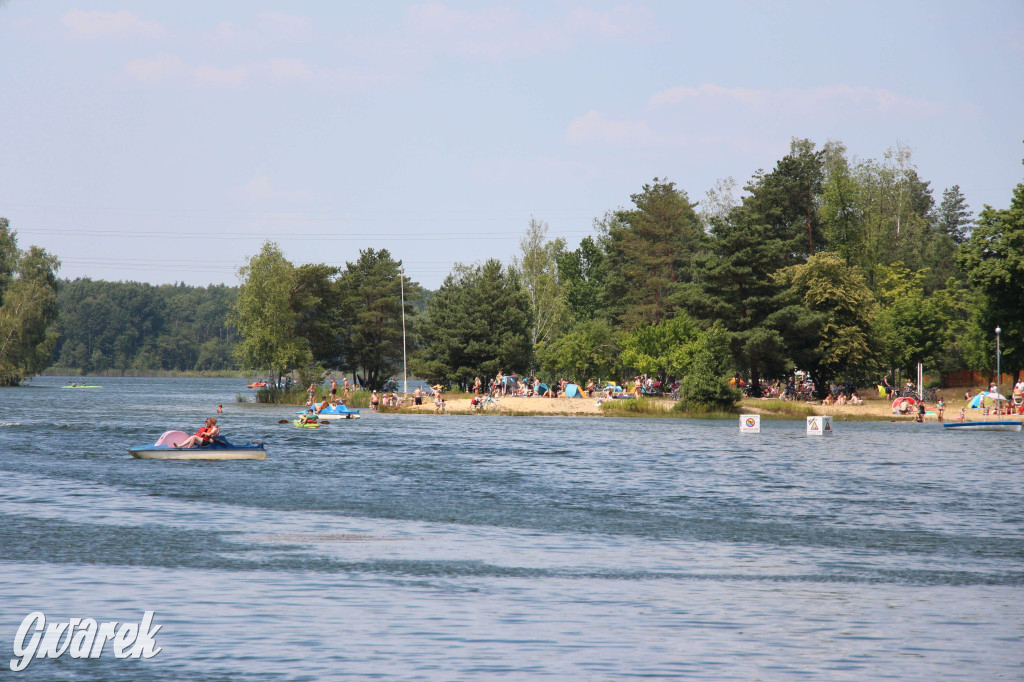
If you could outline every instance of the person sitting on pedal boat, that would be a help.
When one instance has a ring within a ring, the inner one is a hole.
[[[181,443],[175,445],[177,447],[186,448],[209,445],[220,435],[220,429],[217,425],[217,419],[214,417],[209,417],[206,421],[204,427],[201,428],[194,434]]]

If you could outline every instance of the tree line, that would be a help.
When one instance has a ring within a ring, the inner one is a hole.
[[[919,174],[906,147],[892,148],[881,160],[851,158],[842,143],[793,139],[789,152],[769,171],[758,171],[740,188],[733,179],[722,180],[698,202],[668,179],[656,178],[630,197],[630,203],[595,219],[593,233],[570,250],[562,239],[548,240],[546,222],[531,218],[514,261],[457,264],[436,292],[414,283],[387,250],[366,249],[344,267],[290,263],[270,241],[240,269],[240,287],[155,286],[135,283],[56,280],[57,260],[35,247],[20,253],[5,220],[0,237],[0,332],[20,341],[0,347],[0,368],[7,383],[50,362],[83,369],[243,369],[278,376],[295,371],[317,378],[327,370],[350,372],[366,387],[379,388],[399,373],[406,356],[411,374],[438,384],[466,386],[500,372],[584,381],[645,375],[682,379],[684,399],[698,408],[734,401],[724,377],[741,373],[755,394],[799,368],[809,373],[822,396],[833,382],[873,385],[885,374],[908,373],[922,361],[934,375],[964,368],[995,370],[994,327],[1001,326],[1002,368],[1019,374],[1024,362],[1024,184],[1017,184],[1008,209],[983,208],[975,218],[957,185],[937,193]],[[39,312],[15,323],[30,300]]]
[[[722,181],[699,203],[669,180],[656,178],[631,197],[631,204],[595,219],[594,232],[571,251],[561,239],[547,240],[547,224],[532,218],[513,263],[458,264],[417,315],[406,300],[405,320],[412,373],[431,382],[464,386],[502,371],[584,382],[591,378],[615,379],[640,373],[683,380],[685,397],[711,405],[733,400],[723,378],[738,373],[747,378],[754,394],[798,368],[809,373],[822,396],[835,381],[872,386],[886,374],[910,374],[919,361],[935,374],[962,368],[995,369],[993,328],[1002,326],[1002,367],[1018,372],[1024,365],[1024,217],[1024,191],[1019,184],[1008,209],[983,208],[976,221],[958,185],[944,189],[938,201],[929,182],[920,177],[907,148],[894,147],[880,160],[852,160],[841,143],[793,139],[789,152],[769,171],[758,171],[740,190],[732,179]],[[401,348],[399,288],[417,289],[387,252],[365,251],[344,272],[320,266],[284,267],[277,293],[259,293],[257,265],[284,260],[276,246],[269,243],[243,272],[239,314],[244,366],[286,369],[306,363],[358,371],[372,388],[397,371]],[[270,301],[290,301],[286,318],[258,319]],[[278,329],[279,338],[271,345],[258,335]]]
[[[200,371],[237,369],[233,351],[239,336],[228,320],[237,297],[237,288],[220,285],[201,287],[178,285],[152,285],[148,283],[97,281],[86,278],[59,281],[57,296],[58,315],[53,326],[57,336],[53,362],[59,367],[78,370],[87,374],[109,370],[164,371]]]

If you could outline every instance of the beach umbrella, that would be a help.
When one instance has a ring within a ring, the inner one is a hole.
[[[893,401],[891,406],[893,411],[896,412],[900,407],[901,403],[908,403],[909,406],[912,407],[916,406],[918,401],[911,397],[899,397]]]

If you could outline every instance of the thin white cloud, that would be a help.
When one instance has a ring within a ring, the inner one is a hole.
[[[314,79],[314,72],[305,60],[297,59],[276,59],[269,62],[267,69],[271,77],[280,81],[308,81]]]
[[[653,130],[647,122],[642,120],[611,119],[596,111],[591,111],[571,122],[566,135],[568,142],[575,144],[594,142],[609,144],[621,144],[641,146],[663,145],[667,140]]]
[[[152,59],[138,59],[130,61],[124,67],[126,72],[133,77],[145,83],[149,83],[185,77],[191,70],[181,58],[173,54],[162,54]]]
[[[208,31],[207,38],[210,42],[218,46],[245,49],[259,48],[264,49],[268,46],[309,42],[313,35],[313,23],[308,17],[272,12],[264,12],[257,15],[254,20],[246,23],[239,23],[226,21],[218,24]]]
[[[938,104],[927,100],[911,98],[888,90],[843,84],[804,89],[786,88],[773,90],[766,89],[729,88],[705,83],[697,88],[687,87],[675,87],[653,94],[649,101],[649,106],[654,109],[667,106],[689,104],[704,106],[740,106],[763,112],[822,113],[829,112],[894,114],[908,116],[933,116],[942,113],[942,107]]]
[[[689,100],[711,100],[715,99],[728,100],[755,107],[763,106],[765,91],[736,88],[726,88],[721,86],[705,84],[695,88],[680,86],[656,93],[650,97],[649,104],[652,108],[670,104],[677,104]]]
[[[248,74],[247,68],[241,66],[225,67],[219,67],[208,65],[201,65],[196,68],[194,73],[197,82],[209,85],[234,86],[240,86],[246,81]]]
[[[142,19],[136,14],[126,11],[112,13],[108,12],[72,10],[63,15],[60,20],[63,25],[77,35],[85,37],[95,37],[99,38],[112,37],[147,38],[158,38],[163,36],[165,32],[164,28],[158,23]]]
[[[277,12],[263,12],[258,15],[259,24],[261,29],[277,37],[292,40],[300,40],[305,39],[311,34],[312,26],[311,20],[304,16],[284,14]]]
[[[303,59],[287,58],[225,66],[216,66],[209,64],[191,65],[175,54],[161,54],[151,58],[133,59],[124,65],[124,71],[132,78],[146,84],[175,81],[180,84],[210,87],[236,88],[246,86],[269,84],[285,86],[292,84],[307,84],[328,88],[363,88],[384,82],[383,78],[374,78],[354,68],[316,69]]]
[[[245,67],[239,66],[219,67],[206,64],[195,66],[190,65],[177,55],[171,54],[162,54],[150,59],[140,58],[125,63],[125,72],[135,79],[147,84],[168,81],[191,82],[199,85],[236,87],[246,84],[250,73]]]
[[[277,193],[269,177],[265,175],[261,175],[254,178],[240,186],[230,189],[229,194],[233,199],[247,201],[258,201],[262,200],[273,199]]]
[[[944,108],[934,102],[909,97],[888,90],[841,84],[814,88],[752,89],[705,84],[697,87],[680,86],[654,93],[638,111],[612,116],[600,111],[589,111],[570,122],[565,134],[566,142],[576,146],[630,147],[640,149],[685,149],[689,152],[700,153],[726,149],[748,153],[772,144],[778,139],[787,140],[797,131],[824,130],[826,135],[838,127],[861,124],[867,120],[898,121],[902,124],[941,115]]]
[[[245,45],[254,42],[254,37],[251,31],[232,22],[225,21],[217,24],[210,32],[209,39],[218,45],[223,46],[236,46]]]
[[[607,11],[597,11],[585,6],[576,7],[568,13],[564,21],[566,28],[576,35],[586,35],[603,38],[629,38],[640,37],[651,30],[653,23],[653,16],[647,8],[628,5],[621,5]]]
[[[577,43],[593,40],[623,39],[641,36],[651,24],[650,14],[646,9],[621,6],[604,12],[582,7],[548,17],[536,18],[516,10],[513,6],[488,6],[478,9],[465,10],[454,8],[442,2],[428,2],[407,7],[405,34],[415,45],[418,51],[453,55],[464,58],[503,60],[532,57],[566,49]]]
[[[267,175],[261,174],[241,185],[229,189],[227,193],[230,198],[236,201],[244,203],[256,203],[275,200],[282,201],[292,204],[307,204],[312,200],[313,194],[309,189],[305,188],[287,190],[278,188]],[[279,214],[282,220],[286,220],[289,214]]]

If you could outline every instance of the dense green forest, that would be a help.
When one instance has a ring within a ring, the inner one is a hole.
[[[842,143],[793,139],[790,150],[770,171],[759,171],[742,186],[727,178],[697,202],[668,179],[655,178],[630,197],[630,203],[594,220],[594,232],[571,251],[561,239],[547,240],[547,223],[531,218],[513,263],[457,264],[437,292],[422,289],[386,250],[367,249],[343,268],[319,264],[292,265],[270,241],[240,269],[241,287],[155,286],[129,282],[55,281],[56,260],[33,248],[21,255],[12,239],[0,244],[0,324],[30,284],[47,312],[28,323],[18,360],[4,359],[7,377],[41,368],[41,358],[53,357],[56,365],[80,369],[197,370],[236,368],[278,376],[295,371],[314,378],[327,369],[350,372],[377,389],[400,372],[404,349],[414,374],[434,382],[460,386],[502,371],[579,381],[649,375],[683,380],[684,400],[714,403],[732,400],[722,381],[737,372],[747,379],[754,393],[799,368],[809,373],[821,393],[836,381],[872,386],[884,375],[909,374],[920,361],[934,377],[957,369],[995,370],[994,328],[1001,327],[1002,368],[1017,375],[1024,366],[1024,183],[1017,185],[1006,209],[984,207],[975,217],[957,185],[937,193],[917,171],[907,148],[893,148],[880,160],[852,160]]]
[[[179,285],[153,285],[135,282],[113,282],[76,279],[59,283],[57,297],[58,315],[55,326],[58,337],[54,362],[59,367],[76,369],[86,373],[110,370],[224,370],[238,367],[232,355],[238,335],[228,321],[237,297],[237,288],[221,285],[202,287]]]

